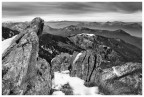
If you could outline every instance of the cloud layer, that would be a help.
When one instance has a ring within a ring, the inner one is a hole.
[[[140,2],[3,2],[2,5],[2,17],[5,18],[11,17],[26,16],[42,15],[47,16],[52,15],[59,16],[57,15],[77,16],[91,14],[106,13],[110,13],[127,14],[131,14],[139,12],[141,13],[142,11],[142,3]]]

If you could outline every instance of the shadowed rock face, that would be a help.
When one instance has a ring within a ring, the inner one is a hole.
[[[8,38],[10,38],[17,34],[19,34],[19,32],[15,30],[12,30],[6,27],[2,27],[2,40],[4,40]]]
[[[40,18],[36,18],[34,19],[33,19],[30,25],[31,26],[28,26],[26,30],[22,32],[13,40],[11,44],[3,54],[2,59],[2,94],[5,95],[9,95],[31,94],[31,95],[36,94],[50,94],[51,86],[51,72],[50,65],[43,59],[44,60],[41,59],[37,60],[38,56],[39,48],[39,40],[38,35],[41,35],[43,27],[44,21]]]

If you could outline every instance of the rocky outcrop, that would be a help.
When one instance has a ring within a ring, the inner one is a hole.
[[[50,94],[51,86],[51,72],[50,65],[43,59],[38,59],[39,45],[39,40],[38,36],[40,36],[41,35],[44,23],[44,21],[40,18],[34,18],[31,23],[27,28],[26,30],[22,32],[14,39],[9,47],[5,51],[2,56],[2,94],[5,95],[22,95],[27,94],[31,95],[42,94]]]
[[[108,53],[112,53],[107,56],[110,58],[111,62],[114,62],[110,64],[114,65],[119,64],[118,61],[129,62],[140,62],[141,64],[142,60],[141,62],[142,58],[141,60],[142,56],[142,53],[140,49],[130,44],[125,42],[122,40],[119,41],[119,40],[112,38],[108,38],[92,34],[91,34],[81,33],[83,34],[78,34],[70,37],[68,38],[76,44],[74,45],[76,45],[86,50],[89,49],[95,50],[95,51],[99,52],[99,50],[104,49],[102,50],[107,49],[105,50],[109,49]]]
[[[96,43],[97,45],[96,36],[94,34],[90,34],[82,33],[83,34],[78,34],[72,37],[69,38],[77,45],[84,49],[96,48],[95,47]]]
[[[120,95],[125,94],[123,95],[129,94],[133,95],[142,93],[142,86],[141,88],[142,82],[142,75],[141,77],[142,71],[142,64],[140,63],[126,62],[128,63],[120,62],[122,63],[116,66],[109,65],[111,66],[105,66],[104,68],[104,64],[110,63],[111,60],[108,61],[100,52],[98,52],[89,49],[89,50],[78,52],[74,52],[73,55],[65,54],[67,53],[63,54],[63,53],[59,55],[52,60],[52,66],[56,69],[52,69],[55,71],[70,70],[70,75],[74,77],[78,77],[84,80],[85,80],[85,85],[89,87],[96,86],[97,86],[100,88],[100,92],[104,94],[116,95]],[[107,47],[103,46],[104,47],[103,50],[101,47],[101,51],[105,51],[104,49]],[[105,53],[104,55],[105,55],[107,54],[107,50]],[[107,48],[108,52],[110,51]],[[108,57],[109,55],[109,54],[107,55]]]
[[[106,94],[112,94],[116,95],[127,94],[141,94],[142,92],[142,87],[140,86],[142,83],[142,75],[141,77],[142,71],[142,64],[140,63],[133,63],[129,62],[131,63],[126,63],[120,66],[115,66],[111,68],[105,69],[99,72],[99,71],[97,71],[98,73],[96,74],[99,74],[97,79],[95,79],[99,82],[97,82],[99,87],[101,87],[101,90],[105,91]]]
[[[27,88],[24,94],[27,95],[47,95],[51,94],[52,86],[52,81],[51,81],[53,73],[51,69],[50,65],[45,59],[39,58],[38,57],[38,61],[36,65],[36,75],[33,80],[33,84],[35,85],[29,84],[28,83]]]
[[[71,60],[72,55],[70,55],[67,53],[61,53],[61,54],[56,56],[56,57],[51,60],[51,63],[53,72],[59,71],[60,72],[66,70],[68,70],[70,66]]]

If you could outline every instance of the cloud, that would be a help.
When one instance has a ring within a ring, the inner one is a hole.
[[[90,15],[103,13],[105,15],[108,13],[114,13],[118,14],[120,13],[124,15],[125,14],[131,14],[139,12],[142,13],[142,2],[3,2],[2,5],[2,17],[5,18],[18,17],[18,16],[22,17],[33,16],[40,16],[38,15],[45,16],[51,16],[49,17],[61,16],[78,17],[79,19],[79,16],[85,16],[89,14]],[[90,16],[93,17],[95,16]],[[104,17],[106,16],[101,16]],[[115,16],[117,16],[116,14]]]
[[[125,12],[130,13],[143,10],[142,9],[142,3],[140,2],[89,2],[64,2],[40,2],[42,3],[36,2],[3,2],[2,4],[2,8],[3,16],[10,15],[15,16],[19,15],[21,16],[25,15],[38,14],[54,14],[58,13],[65,14],[81,14],[86,13],[103,12]]]
[[[138,11],[142,11],[142,3],[140,2],[118,2],[120,3],[116,2],[111,4],[115,6],[115,8],[116,8],[120,11],[129,12],[129,13]]]

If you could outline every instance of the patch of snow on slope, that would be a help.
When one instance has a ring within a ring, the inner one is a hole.
[[[59,73],[61,72],[54,72],[54,78],[52,82],[53,83],[52,86],[53,89],[60,90],[61,89],[63,85],[67,84],[71,85],[70,86],[73,90],[73,94],[76,95],[97,95],[99,91],[98,88],[99,87],[86,87],[84,84],[84,80],[81,79],[77,77],[70,77],[69,74],[65,74],[65,70],[64,72]]]
[[[96,36],[93,34],[87,34],[85,35],[92,36]]]
[[[117,75],[117,76],[121,76],[118,71],[117,71],[115,67],[112,67],[113,71],[113,73]]]
[[[83,54],[81,53],[77,54],[77,55],[74,60],[73,63],[74,65],[75,63],[78,59],[80,56],[81,55]]]
[[[96,36],[93,34],[83,33],[81,34],[77,34],[79,35],[83,35],[92,36]]]
[[[56,91],[52,93],[54,94],[52,95],[66,95],[61,91]]]
[[[2,42],[2,53],[9,47],[12,41],[17,35],[16,35],[12,37],[3,41]]]

